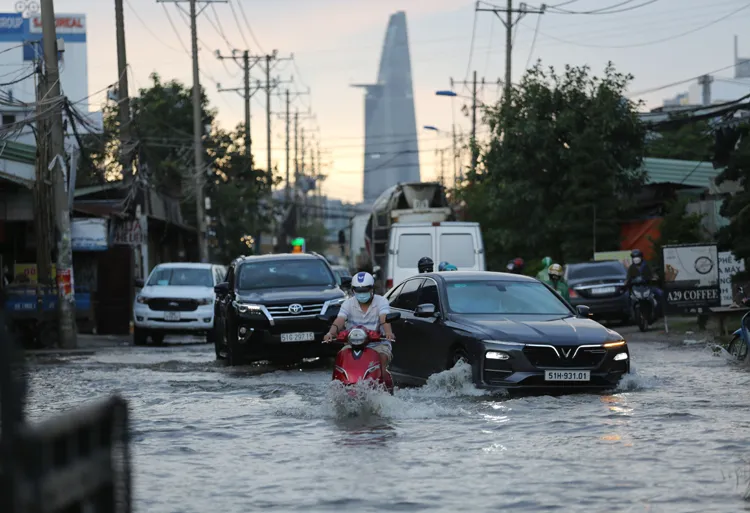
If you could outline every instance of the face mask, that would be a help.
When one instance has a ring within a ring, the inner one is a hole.
[[[640,257],[637,257],[633,258],[633,263],[637,265],[639,265],[641,262],[642,261]]]
[[[355,293],[356,300],[360,303],[366,303],[370,300],[372,296],[372,292],[364,292],[360,293]]]

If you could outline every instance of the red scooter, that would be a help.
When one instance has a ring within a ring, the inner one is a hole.
[[[342,344],[348,343],[351,347],[346,350],[339,352],[336,356],[332,379],[340,382],[346,386],[351,386],[365,380],[371,380],[393,395],[393,383],[391,374],[386,370],[385,375],[382,373],[379,354],[374,350],[366,346],[370,343],[381,341],[381,335],[378,331],[368,330],[360,325],[349,330],[343,330],[338,333],[336,341]],[[400,313],[395,312],[387,315],[386,319],[389,323],[400,319]],[[350,393],[355,393],[352,389]]]

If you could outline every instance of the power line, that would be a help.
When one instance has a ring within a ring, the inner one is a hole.
[[[244,32],[239,21],[239,19],[235,10],[233,2],[230,0],[229,5],[231,10],[239,32],[245,46],[245,48],[250,48],[250,45],[244,34]]]
[[[626,94],[629,96],[640,96],[663,90],[672,87],[694,81],[705,75],[711,75],[734,68],[743,63],[739,62],[731,65],[686,79],[674,82],[661,86]]]
[[[148,32],[159,42],[164,46],[176,52],[181,52],[180,50],[170,45],[165,42],[154,32],[151,29],[146,23],[140,16],[138,12],[132,7],[129,0],[125,0],[125,2],[128,6],[131,12],[146,30]]]
[[[206,18],[222,39],[223,39],[230,51],[235,48],[232,44],[228,39],[225,33],[218,14],[216,10],[215,5],[211,2],[210,7],[216,19],[217,24],[215,25],[208,15]]]
[[[542,17],[542,15],[538,13],[533,37],[529,53],[527,59],[525,67],[528,71],[530,63],[532,59],[538,34],[539,34],[539,30]]]
[[[238,0],[237,3],[246,26],[251,37],[257,46],[261,53],[266,54],[266,53],[262,46],[259,42],[254,33],[250,24],[249,23],[243,7],[242,2]]]
[[[724,15],[700,26],[681,33],[655,40],[640,43],[624,45],[595,45],[582,43],[578,43],[566,40],[541,32],[538,32],[543,36],[556,41],[574,46],[607,49],[622,49],[648,46],[677,39],[707,28],[727,19],[736,14],[746,9],[750,8],[750,3],[747,4]]]
[[[161,5],[167,18],[169,23],[177,38],[179,43],[186,54],[191,55],[191,53],[181,39],[179,32],[176,27],[164,3],[161,3]]]
[[[617,7],[626,6],[636,0],[625,0],[625,1],[603,8],[590,11],[572,11],[555,7],[549,7],[555,10],[557,14],[587,15],[602,14],[615,14],[635,10],[657,2],[659,0],[648,0],[638,5],[626,7],[622,9],[616,9]]]
[[[465,75],[464,82],[467,82],[471,71],[471,66],[472,64],[474,47],[478,17],[478,12],[477,8],[479,4],[479,1],[477,1],[474,13],[474,17],[472,30],[469,54],[466,72]]]

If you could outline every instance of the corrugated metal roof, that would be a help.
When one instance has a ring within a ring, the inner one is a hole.
[[[36,147],[31,145],[24,144],[13,141],[4,141],[0,143],[0,158],[26,164],[35,164],[36,160]]]
[[[643,162],[643,169],[648,173],[647,183],[651,184],[666,183],[671,183],[680,184],[693,187],[700,187],[708,189],[712,192],[718,192],[714,181],[722,169],[714,169],[711,162],[705,162],[682,160],[651,158],[645,158]]]

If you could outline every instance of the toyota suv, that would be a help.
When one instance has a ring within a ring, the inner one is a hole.
[[[226,359],[231,366],[251,361],[268,360],[278,362],[292,362],[307,358],[333,356],[339,348],[321,343],[329,327],[316,316],[336,314],[346,295],[341,287],[349,285],[351,278],[342,280],[341,286],[326,258],[314,253],[299,254],[276,254],[238,258],[230,265],[224,282],[216,286],[215,345],[217,359]]]
[[[213,341],[215,285],[224,281],[226,267],[205,263],[162,263],[154,268],[146,281],[136,280],[136,287],[143,287],[136,296],[133,307],[134,330],[133,335],[135,345],[145,345],[149,337],[157,344],[162,343],[166,334],[205,334],[209,343]]]

